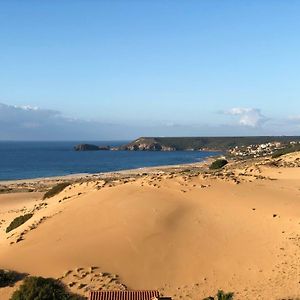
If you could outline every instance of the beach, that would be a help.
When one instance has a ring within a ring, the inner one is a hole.
[[[164,295],[179,299],[201,299],[215,294],[218,289],[235,293],[235,299],[295,299],[299,296],[300,244],[299,226],[300,222],[300,184],[299,152],[273,159],[265,158],[231,161],[223,169],[214,171],[208,169],[212,158],[205,162],[183,165],[147,168],[99,174],[80,174],[68,177],[2,182],[0,198],[0,268],[12,270],[37,276],[59,278],[73,292],[87,296],[90,290],[101,289],[157,289]],[[22,225],[8,233],[4,231],[14,218],[32,212],[32,217]],[[64,190],[50,198],[43,199],[44,193],[54,185],[66,181],[70,183]],[[20,283],[15,286],[0,289],[0,299],[7,300]]]

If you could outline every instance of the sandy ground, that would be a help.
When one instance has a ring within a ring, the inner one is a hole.
[[[215,294],[218,289],[235,292],[235,299],[295,299],[300,296],[300,169],[297,163],[300,158],[298,153],[275,160],[252,161],[233,163],[220,172],[206,172],[163,170],[127,179],[121,178],[109,182],[98,179],[75,183],[51,199],[42,200],[42,192],[0,194],[0,267],[36,275],[59,278],[75,292],[87,295],[90,289],[159,289],[162,294],[178,299],[199,299]],[[16,216],[32,211],[35,215],[23,225],[9,233],[5,233],[5,229]],[[0,300],[7,300],[15,288],[0,289]]]

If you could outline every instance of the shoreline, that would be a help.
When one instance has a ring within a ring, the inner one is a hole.
[[[165,165],[142,167],[112,171],[103,172],[95,173],[77,173],[58,176],[51,176],[32,178],[17,179],[5,180],[0,180],[0,189],[2,185],[19,184],[33,184],[38,183],[42,181],[45,182],[63,181],[72,180],[70,181],[81,179],[91,179],[96,177],[99,178],[104,177],[109,177],[113,175],[137,175],[142,172],[143,173],[148,173],[171,169],[181,169],[188,166],[195,167],[200,167],[205,164],[210,162],[214,159],[222,155],[211,156],[207,157],[202,160],[197,162],[177,164]]]

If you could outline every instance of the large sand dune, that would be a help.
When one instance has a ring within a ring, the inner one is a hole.
[[[260,168],[260,175],[267,175],[269,179],[244,180],[239,184],[235,184],[231,181],[178,174],[170,176],[158,175],[150,175],[125,183],[121,181],[112,186],[103,186],[96,182],[75,184],[58,195],[47,200],[47,206],[37,209],[33,218],[10,234],[4,234],[4,224],[1,232],[0,267],[43,276],[59,277],[67,271],[81,267],[86,268],[97,266],[101,271],[120,275],[119,280],[131,289],[151,289],[156,288],[176,299],[199,299],[215,293],[217,289],[236,292],[236,299],[274,299],[295,298],[300,295],[300,251],[299,247],[300,209],[300,168],[289,168],[285,167],[273,168],[265,166]],[[7,207],[7,195],[0,196],[1,218],[5,219],[5,226],[23,206],[31,207],[42,202],[31,193],[18,196],[22,199],[11,201],[11,213]],[[23,231],[23,240],[12,244]],[[37,224],[33,230],[28,230],[29,224]],[[67,284],[71,279],[67,276],[64,280]]]

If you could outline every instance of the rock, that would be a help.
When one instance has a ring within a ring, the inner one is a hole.
[[[106,150],[110,150],[110,146],[100,146],[89,144],[79,144],[75,146],[74,145],[74,150],[77,151],[95,151]]]
[[[76,145],[74,148],[75,151],[95,151],[99,150],[99,147],[95,145],[87,144],[78,144],[80,145]]]
[[[111,149],[110,146],[99,146],[99,149],[97,150],[102,150],[107,151]]]

